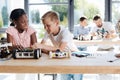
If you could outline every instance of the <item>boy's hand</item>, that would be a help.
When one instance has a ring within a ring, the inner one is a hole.
[[[42,48],[42,44],[38,43],[36,43],[33,45],[32,46],[33,49]]]

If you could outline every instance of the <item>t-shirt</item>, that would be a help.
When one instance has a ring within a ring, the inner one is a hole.
[[[94,23],[92,30],[91,31],[92,33],[96,33],[95,34],[97,38],[96,37],[97,40],[104,39],[105,39],[105,37],[107,33],[112,33],[110,32],[114,30],[115,32],[115,29],[110,22],[103,22],[103,26],[101,28],[97,27]]]
[[[49,39],[50,39],[53,44],[55,47],[59,47],[61,42],[67,42],[67,45],[65,49],[67,50],[68,49],[72,51],[78,51],[78,50],[76,46],[73,41],[73,36],[68,30],[68,29],[61,27],[60,26],[60,30],[59,33],[55,36],[54,36],[51,34],[49,34],[46,32],[43,39],[45,41]]]
[[[110,22],[103,22],[103,26],[101,28],[97,27],[94,23],[94,26],[91,31],[91,33],[95,33],[97,41],[98,40],[104,40],[102,41],[107,40],[113,40],[111,39],[106,39],[105,37],[107,33],[111,33],[111,31],[114,31],[115,33],[113,34],[116,34],[115,30],[115,29]],[[99,45],[99,48],[104,49],[108,49],[113,47],[113,45],[109,45],[103,44],[105,45]]]
[[[24,47],[30,47],[31,45],[31,41],[30,36],[35,32],[36,32],[32,27],[28,27],[28,29],[27,30],[22,32],[23,33],[19,33],[17,29],[15,27],[11,26],[7,28],[6,33],[7,33],[12,36],[13,39],[12,44],[15,45],[20,45]]]

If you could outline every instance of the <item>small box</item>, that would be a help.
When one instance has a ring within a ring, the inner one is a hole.
[[[15,49],[13,52],[13,58],[16,59],[20,58],[27,59],[27,58],[30,59],[28,58],[37,59],[41,57],[41,49],[36,49],[26,48],[22,50]]]

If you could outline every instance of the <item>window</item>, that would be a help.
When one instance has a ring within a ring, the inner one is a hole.
[[[8,27],[9,23],[9,16],[11,11],[16,8],[24,8],[24,0],[18,0],[20,1],[12,0],[0,0],[1,5],[0,6],[0,27]],[[18,5],[18,3],[19,3],[19,4]]]
[[[120,0],[112,0],[112,21],[114,24],[116,28],[118,33],[120,33],[120,10],[119,12],[120,8],[120,5],[119,7],[120,3]]]
[[[74,25],[78,24],[79,18],[82,16],[86,16],[90,22],[96,14],[99,14],[103,19],[104,21],[104,16],[105,10],[104,12],[105,4],[105,0],[74,0]],[[101,5],[102,3],[102,7]]]
[[[60,21],[61,23],[60,24],[64,25],[66,28],[68,25],[68,0],[29,0],[29,4],[28,2],[29,6],[29,18],[30,22],[29,20],[30,25],[36,29],[37,31],[37,37],[39,38],[43,37],[44,31],[42,21],[41,23],[40,19],[44,13],[45,14],[47,11],[52,10],[57,11],[58,12],[60,17]]]
[[[0,32],[0,37],[4,37],[3,36],[5,37],[6,36],[5,33],[6,28],[8,27],[10,23],[9,16],[12,10],[16,8],[23,8],[24,10],[24,0],[0,0],[0,29],[1,27]]]
[[[29,0],[29,3],[63,3],[64,2],[65,3],[69,1],[67,0]]]

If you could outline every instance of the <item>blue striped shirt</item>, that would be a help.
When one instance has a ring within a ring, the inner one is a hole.
[[[91,29],[87,26],[83,27],[79,25],[75,25],[77,26],[74,26],[74,30],[73,35],[74,33],[74,38],[76,38],[80,35],[88,35],[90,30]]]

